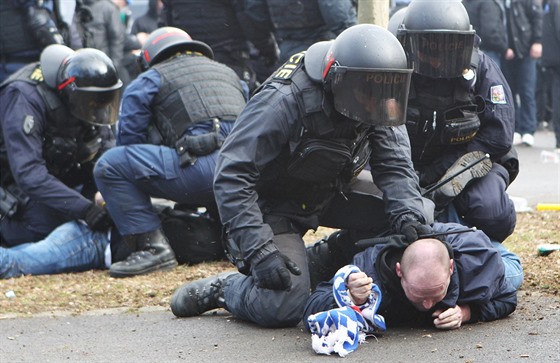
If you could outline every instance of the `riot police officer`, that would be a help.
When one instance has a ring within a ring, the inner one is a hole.
[[[247,13],[249,17],[256,19],[258,23],[268,25],[269,29],[274,32],[280,49],[280,55],[279,64],[285,63],[291,55],[305,50],[311,45],[319,41],[332,40],[344,30],[349,27],[357,24],[357,15],[355,2],[351,0],[261,0],[248,0],[246,3]]]
[[[141,65],[144,71],[127,88],[123,96],[117,134],[117,147],[110,150],[98,161],[94,172],[96,182],[106,202],[106,206],[117,228],[133,252],[126,260],[111,265],[109,273],[114,277],[125,277],[173,268],[178,264],[175,255],[161,229],[161,222],[152,206],[150,197],[163,198],[180,203],[210,208],[215,205],[212,187],[217,152],[245,104],[246,98],[241,81],[232,69],[213,60],[213,51],[207,44],[192,39],[186,32],[174,27],[163,27],[151,33],[141,51]]]
[[[93,196],[97,192],[92,175],[93,164],[106,149],[114,145],[114,139],[110,126],[117,120],[118,106],[122,83],[111,60],[100,50],[86,48],[74,51],[64,45],[49,45],[41,54],[40,62],[31,63],[14,74],[1,85],[0,96],[2,100],[0,115],[1,124],[0,155],[2,198],[2,218],[0,231],[3,241],[10,246],[25,242],[41,240],[56,227],[71,219],[83,219],[92,230],[105,230],[110,222],[106,211],[93,203]]]
[[[163,0],[163,6],[160,16],[161,25],[177,27],[189,33],[192,37],[209,45],[213,51],[215,60],[227,65],[234,70],[243,81],[247,83],[250,90],[254,90],[257,84],[257,75],[251,61],[251,48],[249,42],[253,45],[258,54],[257,64],[267,67],[275,65],[279,55],[279,50],[271,29],[267,29],[258,21],[249,17],[249,13],[245,8],[245,1],[229,0],[201,0],[175,1]]]
[[[320,225],[336,228],[347,228],[372,233],[392,228],[407,235],[411,241],[431,229],[427,224],[431,218],[422,199],[410,158],[410,147],[404,123],[411,70],[407,68],[406,57],[401,45],[386,29],[370,24],[363,24],[348,28],[333,41],[315,43],[306,52],[296,54],[267,81],[246,106],[220,151],[214,183],[215,194],[221,218],[226,230],[228,250],[240,273],[222,274],[184,285],[177,290],[171,301],[171,309],[176,316],[193,316],[218,307],[226,308],[237,317],[268,327],[293,326],[300,321],[310,288],[310,282],[303,236],[310,229],[315,229]],[[376,186],[382,191],[385,207],[374,191],[373,183],[355,179],[368,163]],[[352,245],[347,245],[347,251],[352,253]]]
[[[54,12],[52,8],[55,4],[55,0],[46,2],[38,1],[16,0],[0,1],[0,16],[2,20],[2,30],[0,33],[0,83],[7,79],[9,75],[13,73],[25,65],[29,63],[38,61],[41,52],[43,48],[51,44],[64,44],[63,38],[57,27],[57,20]],[[47,5],[52,6],[50,11]]]
[[[513,232],[516,222],[516,215],[513,203],[506,193],[506,189],[516,175],[518,164],[512,146],[514,127],[514,101],[506,80],[497,65],[478,49],[478,39],[469,21],[468,14],[460,0],[412,0],[397,31],[413,70],[407,117],[407,128],[411,143],[414,166],[418,172],[421,186],[428,188],[439,180],[444,181],[470,165],[475,165],[435,191],[433,197],[439,209],[456,210],[461,220],[451,220],[479,227],[494,240],[501,242]],[[477,164],[478,157],[485,154],[489,155],[491,161],[485,160]],[[447,221],[443,213],[440,218]]]

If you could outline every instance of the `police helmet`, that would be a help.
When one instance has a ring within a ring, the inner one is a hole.
[[[408,7],[404,18],[397,32],[397,36],[405,49],[414,72],[432,78],[449,78],[460,77],[469,68],[474,45],[475,33],[466,10],[461,0],[413,0]]]
[[[388,22],[387,29],[395,36],[397,36],[397,32],[403,20],[407,10],[407,7],[403,7],[398,10],[390,17]]]
[[[156,64],[168,58],[177,52],[186,51],[198,52],[212,60],[214,56],[211,47],[202,42],[193,40],[188,33],[178,28],[172,27],[162,27],[152,32],[145,42],[139,59],[140,65],[143,71]]]
[[[59,67],[56,79],[56,87],[69,108],[71,114],[80,120],[96,125],[111,125],[117,121],[120,98],[123,83],[119,78],[116,68],[109,57],[102,51],[91,48],[82,48],[65,57]]]
[[[399,41],[387,29],[371,24],[358,24],[347,29],[337,36],[327,49],[327,44],[323,43],[317,45],[315,49],[325,51],[321,65],[321,78],[327,90],[332,93],[334,107],[338,112],[351,119],[366,124],[391,126],[404,124],[412,69],[408,69],[406,55]],[[307,53],[313,58],[314,49],[310,48]],[[307,68],[309,62],[305,61]]]

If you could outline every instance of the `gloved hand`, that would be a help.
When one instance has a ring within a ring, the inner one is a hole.
[[[407,242],[412,243],[418,240],[420,236],[433,233],[433,231],[431,227],[416,220],[405,220],[400,226],[399,233],[405,236]]]
[[[104,231],[108,230],[111,226],[112,222],[108,213],[106,209],[100,207],[93,203],[86,211],[86,213],[83,219],[87,224],[93,231]]]
[[[259,261],[252,267],[252,274],[255,280],[256,285],[261,288],[276,290],[290,290],[292,285],[291,280],[290,273],[297,275],[301,275],[301,271],[297,265],[285,255],[277,251],[270,254]]]
[[[35,38],[44,46],[52,44],[65,44],[62,36],[58,30],[47,9],[31,6],[27,8],[26,14],[27,24]]]

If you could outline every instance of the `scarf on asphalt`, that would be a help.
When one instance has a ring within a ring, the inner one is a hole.
[[[334,277],[333,294],[339,308],[332,309],[308,316],[308,323],[312,336],[312,346],[316,353],[330,355],[333,351],[343,357],[357,349],[358,344],[365,342],[366,335],[387,330],[383,316],[376,314],[382,298],[382,293],[377,285],[373,284],[371,293],[366,303],[357,307],[352,301],[346,286],[346,280],[351,273],[362,272],[357,266],[347,265],[338,270]]]

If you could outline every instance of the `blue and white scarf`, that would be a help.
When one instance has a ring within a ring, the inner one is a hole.
[[[366,303],[357,307],[352,301],[346,286],[346,280],[351,273],[362,272],[357,266],[347,265],[338,270],[334,277],[333,294],[339,308],[332,309],[308,316],[308,323],[312,336],[312,346],[316,353],[330,355],[333,351],[343,357],[357,349],[358,344],[365,342],[366,334],[369,334],[386,330],[384,318],[376,313],[381,302],[382,294],[378,286],[373,284],[371,293]]]

